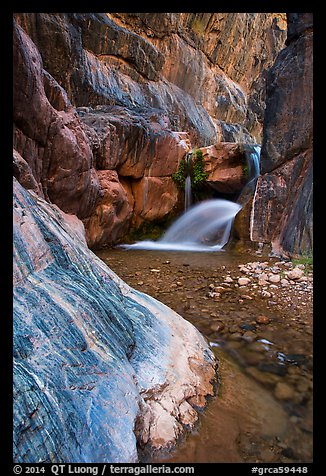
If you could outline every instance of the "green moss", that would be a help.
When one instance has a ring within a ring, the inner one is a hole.
[[[172,174],[172,178],[175,182],[179,188],[184,189],[185,185],[185,182],[187,174],[187,166],[185,157],[183,158],[182,158],[179,165],[178,170],[176,173]]]
[[[305,267],[305,274],[313,270],[313,257],[312,252],[310,253],[305,253],[301,256],[297,258],[291,260],[294,266],[296,266],[300,264],[303,264]]]
[[[199,149],[193,149],[191,156],[191,181],[193,190],[199,189],[205,182],[207,178],[208,174],[204,170],[204,161],[202,151]],[[172,179],[174,180],[178,187],[184,190],[186,177],[187,177],[187,167],[186,158],[184,157],[179,164],[178,171],[172,175]]]
[[[193,167],[192,168],[192,185],[193,189],[197,189],[200,188],[207,179],[208,175],[208,173],[204,171],[204,161],[202,151],[199,149],[195,149],[192,154]]]
[[[249,177],[249,168],[247,164],[248,163],[243,162],[242,167],[244,177],[247,178]]]
[[[149,222],[145,221],[136,229],[130,230],[128,234],[120,241],[124,243],[128,242],[132,243],[136,241],[153,240],[158,240],[163,234],[170,225],[173,220],[174,220],[176,215],[176,211],[172,211],[168,216],[159,220],[154,220]]]

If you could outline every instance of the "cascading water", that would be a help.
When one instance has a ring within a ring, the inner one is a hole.
[[[120,245],[124,248],[129,249],[164,250],[189,251],[220,251],[228,241],[234,217],[241,208],[241,205],[227,200],[217,199],[204,201],[194,206],[182,215],[166,232],[158,241],[143,241],[128,245]]]
[[[246,153],[247,163],[249,171],[249,179],[250,181],[254,179],[259,176],[260,172],[260,158],[261,146],[257,144],[255,145],[247,145],[246,148]]]
[[[192,152],[188,153],[186,158],[187,174],[185,181],[185,194],[184,198],[185,204],[185,211],[187,211],[190,207],[192,202],[192,198],[191,177],[191,160]]]

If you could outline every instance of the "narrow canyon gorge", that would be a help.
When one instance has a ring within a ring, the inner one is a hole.
[[[14,461],[18,463],[138,463],[162,460],[163,455],[170,455],[186,436],[200,429],[205,412],[218,407],[221,385],[231,386],[226,373],[239,361],[246,369],[262,363],[248,363],[234,344],[236,333],[240,342],[245,332],[258,333],[260,324],[253,307],[249,309],[240,334],[231,330],[236,324],[236,310],[227,302],[224,309],[232,325],[216,319],[221,297],[233,281],[218,283],[218,277],[229,264],[233,274],[236,261],[245,277],[237,277],[241,303],[267,299],[254,293],[257,285],[277,308],[276,331],[283,333],[281,285],[311,295],[313,236],[313,106],[313,19],[311,13],[15,13],[13,20],[13,202],[14,257]],[[260,453],[254,456],[246,449],[243,434],[230,422],[230,456],[197,456],[213,462],[226,461],[311,461],[310,403],[311,333],[302,345],[305,359],[285,360],[280,364],[300,367],[296,381],[272,379],[286,374],[267,368],[272,375],[261,399],[282,401],[273,407],[281,422],[275,431],[282,432],[285,444],[272,451],[260,443]],[[250,274],[265,267],[270,272],[256,284]],[[205,283],[199,283],[197,257],[203,256]],[[166,280],[161,282],[163,268],[176,259],[175,271],[166,271]],[[251,369],[252,386],[267,383]],[[285,415],[296,421],[304,436],[295,433]],[[250,263],[265,258],[266,264],[244,268],[243,259]],[[291,385],[298,386],[289,398],[280,393]],[[225,342],[226,328],[233,336],[232,350]],[[237,380],[249,388],[248,377],[239,374]],[[225,433],[229,425],[215,409]],[[280,347],[279,355],[294,355],[290,349]],[[178,305],[194,298],[195,307]],[[186,451],[174,461],[190,460]],[[202,297],[196,292],[206,286],[209,293]],[[260,336],[244,339],[250,346]],[[313,306],[308,298],[305,319]],[[211,321],[202,322],[208,308]],[[301,437],[296,456],[291,451]],[[270,411],[265,404],[260,411],[265,415]],[[300,328],[294,340],[301,342]]]

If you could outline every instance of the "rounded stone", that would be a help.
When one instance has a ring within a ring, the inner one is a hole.
[[[238,280],[238,284],[241,286],[246,286],[246,285],[250,284],[251,280],[249,278],[245,278],[243,277],[244,278],[239,278]]]
[[[274,284],[279,283],[281,279],[279,274],[270,274],[268,277],[269,282]]]
[[[258,316],[257,315],[256,322],[259,324],[268,324],[270,323],[270,319],[266,316],[262,315]]]
[[[277,399],[282,400],[290,400],[294,398],[295,394],[294,390],[292,387],[287,384],[283,382],[278,382],[275,387],[274,393]]]

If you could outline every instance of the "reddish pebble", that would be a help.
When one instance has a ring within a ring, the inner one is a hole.
[[[267,316],[261,315],[256,318],[256,322],[260,324],[267,324],[271,321],[270,320]]]

